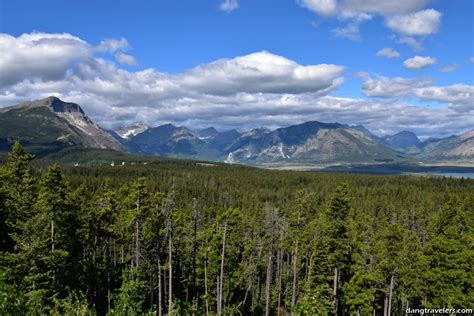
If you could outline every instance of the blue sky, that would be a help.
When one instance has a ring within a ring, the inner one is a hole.
[[[304,119],[333,120],[351,124],[363,124],[381,134],[408,128],[423,136],[442,135],[466,131],[474,127],[474,63],[468,61],[474,56],[474,0],[413,0],[400,4],[396,1],[356,0],[227,0],[201,1],[91,0],[45,1],[0,0],[0,32],[9,38],[4,50],[26,40],[20,37],[25,34],[43,34],[28,43],[37,43],[42,36],[48,38],[48,47],[64,47],[63,38],[51,40],[54,34],[68,34],[79,48],[89,52],[77,55],[75,47],[66,51],[62,68],[56,65],[38,67],[32,63],[28,71],[13,67],[14,58],[4,58],[6,78],[14,78],[0,86],[0,104],[7,105],[27,99],[53,94],[81,103],[94,119],[107,126],[140,120],[152,125],[168,122],[185,125],[219,125],[223,129],[232,127],[279,126],[296,123]],[[242,65],[253,66],[277,56],[301,66],[312,81],[306,82],[284,75],[271,78],[272,70],[264,68],[253,89],[234,83],[217,91],[197,90],[191,95],[168,88],[188,81],[190,71],[194,81],[201,80],[199,87],[206,85],[206,74],[213,76],[212,62],[223,59],[229,61],[261,51],[269,52],[233,65],[220,64],[229,73],[236,72],[232,80],[248,81],[248,75],[238,75]],[[111,97],[109,91],[100,91],[76,79],[84,77],[84,64],[95,71],[87,70],[88,82],[107,79],[111,86],[124,87],[124,80],[137,80],[137,86],[148,84],[154,87],[136,94],[128,85],[115,93],[125,95],[126,103]],[[311,77],[309,66],[327,64],[343,67],[339,72]],[[55,52],[50,56],[22,56],[32,62],[48,61],[59,53]],[[392,58],[375,55],[384,48],[392,50]],[[294,103],[286,109],[281,99],[286,96],[293,97]],[[409,67],[403,64],[415,56],[422,57]],[[155,76],[140,82],[147,71],[153,71]],[[268,82],[278,81],[278,88],[267,89]],[[119,49],[105,44],[122,40]],[[167,88],[166,98],[156,92]],[[214,107],[206,108],[205,103],[212,103]],[[314,84],[314,89],[306,88],[308,84]],[[30,77],[18,76],[21,71]],[[305,86],[295,88],[298,82]],[[161,81],[163,75],[170,80]]]

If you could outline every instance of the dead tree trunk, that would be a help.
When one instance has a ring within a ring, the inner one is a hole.
[[[137,192],[136,209],[136,213],[135,234],[135,248],[134,255],[135,267],[139,268],[138,267],[139,265],[140,249],[140,232],[139,234],[140,226],[139,222],[140,212],[140,206],[141,202],[140,197],[140,188],[138,188]]]
[[[207,316],[209,315],[209,311],[208,296],[208,288],[207,283],[208,285],[207,278],[207,250],[206,253],[204,264],[204,277],[205,295],[206,315]]]
[[[338,296],[338,287],[339,271],[337,267],[334,269],[334,273],[333,290],[333,297],[334,295],[333,302],[335,310],[335,314],[337,315],[338,311],[338,303],[339,305]]]
[[[227,222],[224,223],[224,228],[222,246],[221,256],[220,271],[219,287],[218,298],[218,302],[217,311],[218,315],[222,315],[223,302],[223,290],[224,266],[225,252],[226,240],[227,226]]]
[[[140,226],[138,218],[136,221],[135,234],[135,255],[134,253],[135,261],[135,267],[137,268],[139,267],[140,253]]]
[[[271,292],[272,272],[272,253],[273,251],[271,246],[268,254],[267,265],[266,277],[266,281],[265,306],[265,315],[268,316],[270,315],[270,298]]]
[[[297,280],[298,270],[297,272],[298,266],[297,262],[298,260],[298,244],[297,242],[293,255],[293,276],[292,293],[292,297],[291,302],[292,306],[292,315],[295,315],[294,310],[296,303],[296,296],[297,284]]]
[[[51,252],[53,257],[54,257],[55,245],[55,229],[54,220],[52,217],[51,222]],[[55,283],[55,277],[56,271],[54,270],[53,269],[52,282]]]
[[[282,281],[283,261],[283,252],[279,249],[278,248],[277,259],[277,269],[278,295],[277,312],[277,316],[281,315],[280,314],[281,304],[281,297]]]
[[[161,268],[161,263],[159,258],[158,261],[158,316],[162,316],[162,293]]]
[[[173,187],[169,195],[168,200],[165,207],[166,225],[166,233],[168,240],[168,300],[168,315],[171,315],[173,308],[173,273],[172,250],[172,231],[173,211],[175,203],[174,188],[174,183]]]
[[[197,232],[199,216],[199,212],[197,203],[196,199],[194,199],[194,203],[192,215],[193,221],[193,229],[192,250],[192,267],[191,288],[191,296],[194,303],[197,300],[196,289],[196,265],[197,243]]]
[[[168,281],[168,315],[172,315],[171,314],[173,308],[172,291],[172,277],[173,273],[172,268],[172,245],[171,232],[168,238],[168,261],[169,267],[168,265],[169,270]]]
[[[387,315],[391,315],[392,297],[394,285],[394,279],[393,275],[391,276],[389,292],[388,306],[388,310]]]

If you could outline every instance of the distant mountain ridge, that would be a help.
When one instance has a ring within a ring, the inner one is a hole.
[[[428,141],[421,144],[422,145],[417,155],[422,158],[432,160],[444,160],[469,159],[474,158],[474,129],[472,130],[460,135],[456,135],[442,139]]]
[[[404,149],[418,146],[422,143],[418,137],[412,132],[408,131],[402,131],[393,135],[388,135],[381,138],[382,142],[392,149]]]
[[[409,131],[402,131],[396,134],[377,137],[363,126],[312,121],[273,130],[265,128],[258,128],[241,133],[235,130],[221,131],[211,127],[196,130],[169,124],[153,127],[149,127],[142,123],[132,124],[119,127],[112,131],[106,131],[92,121],[77,104],[62,101],[54,97],[47,98],[0,109],[0,150],[5,150],[14,140],[21,140],[33,153],[53,152],[65,147],[99,148],[139,154],[206,160],[257,165],[269,165],[334,163],[397,162],[413,159],[430,161],[445,160],[474,159],[474,130],[461,135],[440,139],[431,139],[421,142],[415,134]]]
[[[74,103],[65,102],[55,97],[49,97],[44,99],[28,102],[0,109],[0,139],[5,143],[10,143],[18,139],[35,152],[41,152],[45,148],[49,150],[54,150],[65,147],[72,146],[79,146],[91,148],[99,148],[106,149],[123,150],[124,148],[115,138],[92,121],[84,112],[80,106]]]
[[[147,130],[148,126],[142,122],[138,122],[133,124],[120,126],[113,130],[116,134],[120,136],[121,138],[128,139],[137,135]]]

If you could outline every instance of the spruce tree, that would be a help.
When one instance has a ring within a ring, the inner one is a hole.
[[[472,283],[474,279],[474,271],[473,267],[474,257],[474,241],[471,227],[468,225],[465,213],[461,203],[454,198],[450,198],[444,204],[439,215],[433,218],[431,225],[431,230],[432,238],[427,245],[425,253],[427,260],[427,268],[425,276],[426,284],[423,305],[427,307],[443,306],[453,308],[463,308],[469,306],[473,302],[474,296],[474,291],[472,287]]]

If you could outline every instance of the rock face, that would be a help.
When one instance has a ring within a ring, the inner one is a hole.
[[[80,146],[90,148],[96,148],[122,150],[123,146],[112,136],[92,121],[84,112],[78,104],[65,102],[55,97],[49,97],[44,99],[28,102],[5,108],[0,111],[0,139],[4,139],[10,142],[17,140],[22,141],[26,146],[30,146],[40,150],[42,145],[45,148],[57,148],[69,146]]]
[[[143,132],[148,129],[148,126],[143,123],[139,122],[133,124],[120,126],[114,129],[113,131],[119,136],[124,139],[129,139]]]
[[[392,135],[385,136],[381,138],[382,142],[387,146],[393,149],[404,149],[412,147],[416,147],[420,145],[422,143],[421,142],[417,136],[412,132],[408,131],[403,131],[396,134]]]
[[[137,147],[138,147],[140,152],[145,154],[175,157],[200,159],[219,160],[220,153],[213,149],[208,143],[191,133],[190,130],[184,127],[177,127],[171,124],[167,124],[153,128],[150,128],[143,132],[131,138],[130,142]]]
[[[391,161],[397,159],[397,154],[390,149],[384,147],[364,132],[347,126],[336,123],[329,124],[318,122],[308,122],[301,124],[277,129],[273,131],[258,129],[245,133],[231,145],[227,149],[227,161],[246,163],[316,163],[339,162],[384,161]]]
[[[204,140],[208,139],[212,139],[214,137],[218,134],[218,132],[214,127],[210,127],[208,128],[192,131],[192,134],[199,138]]]
[[[418,156],[425,159],[436,160],[453,160],[474,159],[474,129],[463,134],[442,139],[428,141],[422,144],[421,149]]]

